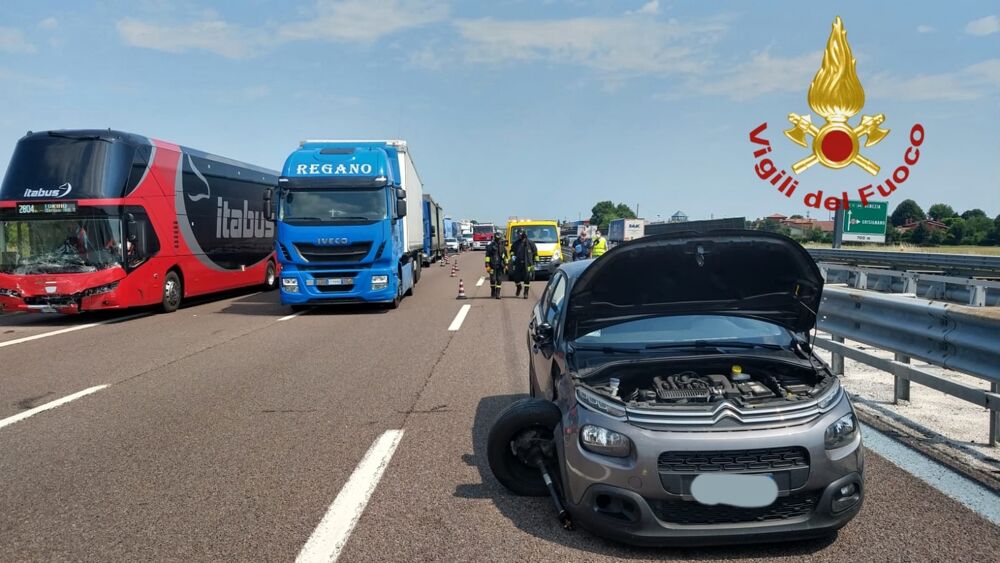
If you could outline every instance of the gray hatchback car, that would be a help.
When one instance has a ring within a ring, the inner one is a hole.
[[[854,409],[839,381],[813,352],[809,340],[821,299],[823,280],[812,258],[799,244],[783,236],[758,231],[723,231],[647,237],[620,245],[598,259],[565,264],[555,273],[534,309],[528,330],[530,395],[504,409],[491,428],[487,446],[490,468],[502,484],[517,494],[551,496],[563,522],[621,542],[645,545],[679,545],[780,541],[834,534],[860,511],[864,495],[863,448]]]

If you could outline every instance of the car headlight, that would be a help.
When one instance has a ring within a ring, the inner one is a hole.
[[[631,440],[626,436],[618,432],[601,427],[592,425],[584,425],[580,431],[580,441],[583,448],[594,453],[615,457],[627,457],[631,451]]]
[[[553,254],[552,259],[553,262],[558,262],[562,260],[562,255],[561,251],[562,250],[556,249]]]
[[[852,412],[843,416],[828,426],[825,432],[825,448],[829,450],[841,447],[850,443],[857,432],[857,421],[854,413]]]
[[[378,290],[385,289],[388,285],[388,275],[373,275],[371,278],[371,286],[372,290]]]
[[[18,290],[4,288],[0,288],[0,296],[3,296],[15,298],[20,298],[20,294]]]
[[[282,278],[282,287],[283,291],[290,293],[298,293],[299,287],[297,278]]]

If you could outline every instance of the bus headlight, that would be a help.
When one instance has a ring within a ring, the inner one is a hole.
[[[20,294],[18,290],[4,288],[0,288],[0,296],[3,296],[15,298],[20,298]]]
[[[299,287],[297,278],[282,278],[282,288],[284,292],[291,293],[299,293]]]
[[[373,291],[382,290],[388,287],[388,275],[373,275],[371,278],[371,288]]]

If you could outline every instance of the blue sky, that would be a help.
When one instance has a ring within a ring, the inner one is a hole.
[[[889,204],[912,197],[925,207],[942,200],[961,210],[978,206],[994,217],[1000,210],[1000,6],[995,1],[932,3],[918,10],[909,3],[700,2],[572,0],[479,2],[407,0],[254,0],[207,2],[159,0],[97,0],[93,2],[5,0],[0,23],[0,163],[4,168],[16,140],[28,130],[111,127],[131,131],[277,169],[302,138],[319,137],[408,139],[426,188],[454,217],[503,220],[512,215],[577,219],[603,198],[639,206],[640,215],[653,220],[683,210],[692,218],[806,212],[800,199],[786,199],[756,177],[748,132],[766,120],[776,162],[785,168],[808,153],[781,136],[788,112],[810,113],[806,96],[835,16],[842,15],[866,95],[864,114],[885,113],[889,137],[862,152],[884,168],[877,181],[902,162],[909,126],[921,122],[927,133],[920,160]],[[873,179],[857,167],[833,171],[816,166],[799,175],[801,189],[855,190]]]

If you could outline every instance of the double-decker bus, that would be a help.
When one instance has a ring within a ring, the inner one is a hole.
[[[185,298],[254,285],[277,286],[272,199],[278,176],[277,172],[138,135],[109,130],[62,130],[30,133],[18,141],[0,188],[0,309],[8,311],[58,312],[63,313],[157,305],[165,312],[175,311]]]

